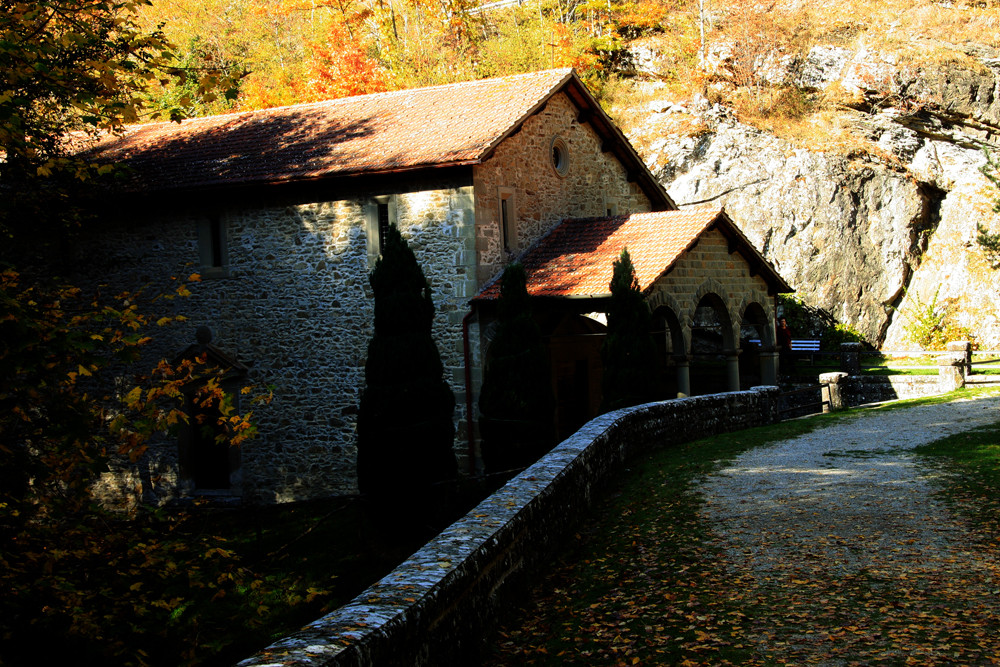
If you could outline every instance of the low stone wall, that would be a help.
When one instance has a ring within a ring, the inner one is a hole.
[[[762,387],[751,390],[679,399],[621,410],[597,417],[424,546],[399,567],[348,604],[242,662],[239,667],[401,665],[473,665],[503,610],[509,608],[535,576],[546,568],[548,558],[592,503],[595,492],[629,460],[644,452],[711,435],[779,421],[777,387]]]
[[[952,389],[948,387],[943,387],[938,375],[903,375],[893,376],[857,375],[846,377],[840,380],[842,398],[846,407],[891,400],[923,397],[943,393]]]

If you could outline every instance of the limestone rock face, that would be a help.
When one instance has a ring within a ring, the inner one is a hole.
[[[640,139],[651,166],[679,206],[720,202],[743,230],[808,304],[824,308],[884,349],[913,349],[905,330],[918,304],[937,303],[948,310],[950,321],[973,330],[983,348],[1000,348],[1000,271],[993,271],[975,241],[977,222],[997,232],[1000,222],[989,208],[997,193],[979,171],[985,160],[980,146],[1000,131],[1000,57],[985,47],[965,46],[952,58],[931,66],[914,67],[906,59],[839,47],[813,48],[807,62],[794,64],[800,87],[815,89],[834,86],[843,100],[838,122],[855,136],[869,140],[881,156],[864,156],[855,151],[814,152],[737,122],[728,110],[701,97],[683,105],[652,104],[647,133]]]

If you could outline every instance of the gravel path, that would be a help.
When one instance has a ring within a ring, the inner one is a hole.
[[[705,479],[703,516],[713,527],[717,546],[745,600],[756,602],[762,611],[747,634],[760,654],[779,664],[903,664],[1000,664],[1000,585],[996,557],[978,547],[962,522],[932,495],[931,480],[937,472],[917,466],[909,448],[993,422],[1000,409],[1000,396],[913,408],[870,412],[803,436],[742,454],[728,467]]]

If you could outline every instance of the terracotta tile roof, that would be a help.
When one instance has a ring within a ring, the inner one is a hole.
[[[708,228],[717,223],[726,227],[724,233],[736,239],[756,264],[762,264],[769,280],[774,281],[779,288],[788,287],[732,223],[721,208],[712,207],[636,214],[605,218],[567,219],[522,256],[521,261],[528,273],[528,292],[533,296],[569,297],[608,295],[612,273],[612,266],[623,248],[627,247],[635,269],[640,288],[645,291],[690,248]],[[489,300],[499,298],[499,279],[485,286],[478,298]]]
[[[128,163],[134,176],[131,188],[149,190],[185,189],[227,184],[270,183],[351,174],[365,174],[479,162],[502,139],[573,76],[572,69],[560,69],[494,79],[344,98],[323,102],[186,120],[180,124],[167,122],[129,127],[123,136],[109,139],[89,151],[91,159]]]

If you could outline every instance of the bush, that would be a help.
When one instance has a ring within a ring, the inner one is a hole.
[[[655,346],[651,334],[651,313],[639,287],[627,249],[623,249],[619,257],[614,263],[614,273],[610,284],[611,300],[608,315],[608,326],[607,337],[602,348],[604,372],[602,411],[606,412],[652,400],[655,394]]]
[[[861,343],[867,347],[871,347],[861,333],[848,325],[838,323],[826,330],[821,337],[821,348],[823,351],[838,352],[842,343],[854,342]]]
[[[951,318],[952,303],[948,300],[939,300],[939,290],[936,290],[930,302],[924,302],[915,292],[911,297],[912,306],[905,313],[901,313],[906,320],[904,331],[910,341],[922,349],[933,350],[944,350],[949,341],[965,340],[974,341],[974,336],[969,329],[953,322]]]

